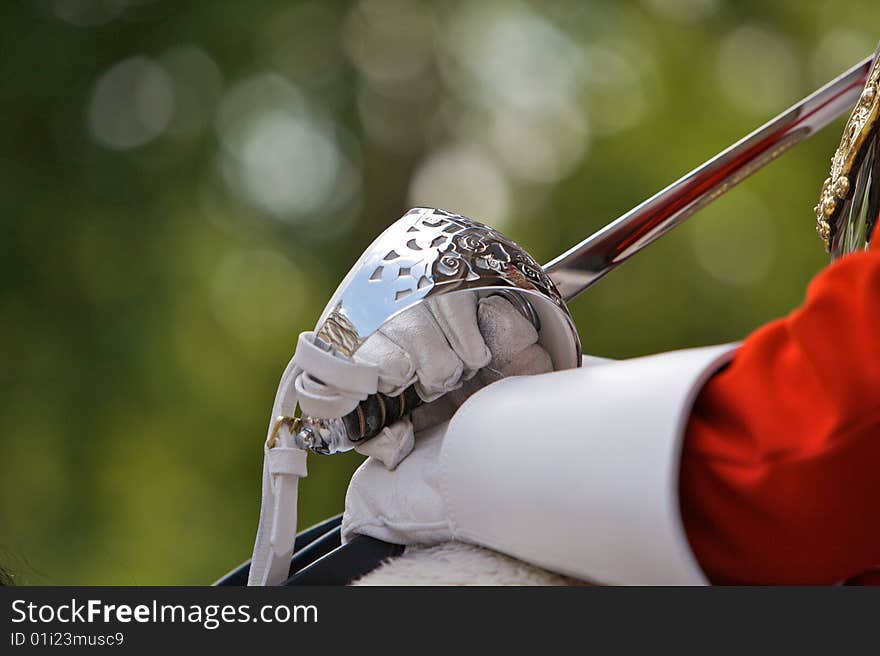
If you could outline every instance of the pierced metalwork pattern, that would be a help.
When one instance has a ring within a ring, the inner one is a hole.
[[[514,283],[515,287],[539,291],[564,308],[563,301],[555,285],[539,264],[524,250],[497,230],[462,216],[435,210],[431,218],[421,220],[423,224],[452,234],[448,244],[442,247],[440,256],[431,269],[437,285],[454,285],[466,281],[473,281],[488,276],[499,276]]]
[[[483,296],[498,295],[506,297],[538,330],[538,342],[548,353],[555,369],[577,367],[581,360],[580,341],[571,316],[555,284],[534,259],[514,242],[496,230],[463,216],[432,208],[415,208],[388,227],[366,250],[335,292],[318,323],[315,343],[332,354],[353,359],[358,348],[388,320],[426,298],[452,292],[465,291]],[[361,401],[352,412],[341,418],[324,418],[302,415],[295,438],[299,447],[326,454],[348,450],[377,434],[386,423],[388,411],[398,418],[423,402],[413,386],[400,395],[388,398],[379,393]]]
[[[870,137],[877,128],[880,109],[880,63],[876,59],[869,72],[865,86],[845,126],[840,144],[832,157],[830,175],[823,183],[818,204],[815,208],[817,223],[817,231],[825,244],[826,250],[830,251],[835,237],[836,227],[853,187],[853,176],[861,163]]]
[[[318,336],[341,353],[349,356],[389,318],[429,295],[463,289],[498,287],[516,288],[536,293],[549,300],[567,315],[568,311],[555,285],[539,264],[517,244],[493,228],[460,215],[433,208],[416,208],[408,212],[374,241],[340,286],[318,323]]]

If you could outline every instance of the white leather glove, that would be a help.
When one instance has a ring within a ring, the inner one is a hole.
[[[398,544],[433,544],[452,539],[439,480],[440,472],[439,453],[449,424],[448,419],[468,396],[487,384],[508,376],[546,373],[552,370],[550,355],[537,343],[538,336],[534,327],[505,298],[487,297],[480,302],[476,323],[492,358],[484,370],[444,397],[415,411],[411,422],[402,420],[358,450],[371,456],[355,473],[348,489],[343,524],[344,540],[357,532]],[[418,434],[415,439],[409,437],[406,459],[394,459],[394,435],[398,430],[413,437],[413,423]]]
[[[461,293],[438,297],[411,308],[389,321],[355,352],[354,363],[315,346],[313,333],[301,334],[296,353],[281,379],[271,416],[292,416],[298,402],[304,413],[327,417],[342,417],[375,390],[395,396],[414,384],[420,397],[429,402],[357,448],[382,468],[394,469],[411,451],[415,441],[414,432],[446,420],[469,394],[507,374],[544,372],[552,368],[550,356],[538,345],[535,327],[504,298],[495,295],[478,301],[476,295]],[[306,474],[305,453],[296,447],[289,425],[272,422],[264,449],[261,513],[248,585],[278,584],[286,578],[295,530],[297,480]]]
[[[410,415],[383,429],[380,434],[356,448],[357,452],[378,459],[389,469],[394,469],[412,450],[415,438],[414,432],[424,430],[448,419],[462,402],[476,390],[507,375],[545,372],[552,369],[552,363],[546,351],[537,344],[538,335],[533,325],[503,297],[491,296],[479,299],[473,294],[464,293],[438,296],[417,305],[391,319],[355,352],[355,362],[378,367],[378,391],[394,397],[413,384],[425,403]],[[334,392],[304,371],[302,384],[326,397]],[[346,390],[334,390],[344,395]]]
[[[439,456],[449,422],[444,422],[430,428],[419,434],[412,451],[392,472],[379,458],[369,457],[354,474],[347,490],[342,526],[342,537],[345,542],[358,533],[396,544],[435,544],[452,540],[452,533],[440,482],[441,468]]]

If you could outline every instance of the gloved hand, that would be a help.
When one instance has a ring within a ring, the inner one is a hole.
[[[420,432],[411,453],[391,472],[379,458],[370,457],[357,469],[347,489],[342,526],[343,543],[358,533],[396,544],[435,544],[449,541],[453,538],[441,485],[440,451],[450,422],[444,422]]]
[[[449,424],[448,419],[465,399],[486,384],[508,376],[546,373],[552,370],[550,356],[537,342],[537,331],[505,298],[489,297],[480,301],[476,322],[483,340],[491,355],[488,365],[458,388],[438,400],[417,409],[413,414],[412,421],[402,420],[360,448],[359,452],[372,456],[356,471],[348,488],[342,529],[345,540],[356,532],[399,544],[434,544],[452,539],[440,484],[440,450]],[[411,436],[405,459],[394,460],[394,438],[398,430]],[[413,425],[418,436],[414,440]]]
[[[428,545],[455,540],[481,546],[561,574],[611,584],[692,585],[706,582],[684,532],[678,492],[682,446],[693,401],[707,379],[729,362],[737,346],[728,344],[618,361],[585,358],[584,366],[536,376],[512,376],[482,389],[458,408],[450,421],[419,433],[412,453],[392,472],[371,457],[356,472],[347,491],[342,527],[344,541],[359,533],[402,545]]]
[[[292,417],[298,403],[304,413],[327,418],[342,417],[356,408],[358,403],[377,390],[388,395],[398,395],[414,383],[417,393],[428,403],[357,448],[360,453],[371,456],[367,461],[392,470],[411,452],[415,441],[414,432],[449,417],[469,393],[505,375],[546,372],[552,369],[551,357],[537,343],[537,329],[506,299],[495,295],[478,300],[474,294],[439,295],[396,316],[363,343],[354,353],[354,361],[341,359],[335,351],[320,349],[309,331],[300,335],[297,351],[283,375],[273,407],[273,417]],[[275,584],[284,580],[294,544],[297,480],[305,474],[305,453],[297,447],[288,423],[272,422],[264,449],[263,500],[248,585]]]
[[[537,329],[508,301],[499,295],[478,299],[474,294],[450,294],[435,297],[413,307],[390,320],[355,352],[354,361],[376,366],[378,370],[378,391],[395,397],[412,384],[425,403],[410,415],[383,429],[380,434],[355,449],[360,453],[377,459],[393,470],[412,450],[416,433],[448,419],[467,397],[480,388],[505,376],[538,373],[552,370],[552,363],[548,353],[537,342]],[[303,387],[323,385],[304,372]],[[320,393],[326,397],[330,391],[323,388]]]

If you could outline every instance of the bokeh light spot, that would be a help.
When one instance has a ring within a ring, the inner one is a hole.
[[[57,18],[77,27],[92,27],[108,23],[121,15],[130,3],[126,0],[52,0],[52,11]]]
[[[769,273],[777,250],[776,225],[770,212],[757,197],[740,188],[736,193],[718,202],[693,220],[689,226],[691,241],[697,260],[703,270],[722,283],[736,287],[750,286],[762,282]]]
[[[870,35],[864,32],[857,32],[852,30],[836,29],[828,32],[823,35],[811,58],[813,78],[815,84],[822,84],[846,70],[863,58],[872,53],[876,46],[876,34]]]
[[[448,46],[448,57],[465,76],[466,93],[475,94],[488,107],[508,105],[514,108],[536,110],[575,97],[579,90],[583,54],[580,47],[549,21],[522,4],[488,3],[467,4],[454,16],[445,42]],[[455,81],[460,75],[454,68],[446,67],[446,71]]]
[[[695,22],[703,19],[717,12],[721,0],[645,0],[646,5],[668,18],[685,23]]]
[[[282,112],[268,112],[255,118],[248,126],[239,158],[241,181],[252,200],[269,211],[280,215],[301,214],[317,210],[329,198],[339,167],[339,154],[333,141],[309,120]]]
[[[162,134],[170,122],[174,107],[174,93],[172,81],[166,70],[148,57],[136,56],[120,62],[104,73],[95,83],[88,108],[88,122],[92,137],[98,143],[111,149],[128,149],[144,145]]]
[[[527,182],[550,183],[560,179],[569,173],[582,157],[588,140],[586,122],[583,114],[578,107],[569,104],[549,109],[537,115],[503,112],[491,123],[489,133],[492,146],[500,156],[507,170],[514,176]]]
[[[221,72],[215,61],[202,49],[193,45],[184,45],[171,48],[160,56],[159,61],[172,78],[175,103],[172,118],[167,131],[170,136],[189,138],[198,136],[210,121],[222,90],[223,81]]]
[[[266,341],[289,335],[294,335],[298,320],[298,311],[303,291],[299,272],[291,262],[277,252],[266,250],[235,251],[222,259],[215,273],[212,286],[212,297],[214,313],[221,325],[241,341],[258,345]]]
[[[482,151],[472,146],[458,145],[436,152],[420,165],[411,182],[409,197],[410,205],[435,207],[462,214],[500,228],[508,217],[510,196],[507,180],[496,164]]]
[[[337,131],[328,117],[300,90],[278,75],[268,74],[244,82],[229,92],[222,102],[217,121],[217,128],[224,148],[221,160],[222,172],[228,187],[250,204],[282,220],[293,221],[314,217],[343,201],[358,188],[350,182],[354,176],[352,162],[343,154]]]
[[[784,35],[761,26],[747,25],[736,29],[723,38],[719,48],[717,62],[717,79],[728,100],[741,109],[754,114],[771,116],[796,100],[800,84],[801,72],[797,57],[792,46]]]
[[[346,51],[352,63],[372,81],[378,83],[395,83],[416,78],[427,66],[433,53],[431,37],[433,21],[424,4],[402,0],[361,0],[348,15],[343,33],[343,40]]]
[[[584,48],[587,65],[584,75],[591,130],[594,134],[608,135],[631,128],[639,123],[646,116],[648,105],[645,88],[646,84],[639,70],[632,62],[632,57],[627,57],[621,52],[599,44],[593,44]],[[643,62],[642,68],[650,65]]]

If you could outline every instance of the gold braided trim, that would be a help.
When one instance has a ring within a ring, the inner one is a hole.
[[[817,223],[817,231],[825,244],[826,250],[830,252],[835,225],[853,187],[852,175],[855,167],[859,165],[870,137],[878,125],[878,113],[880,113],[880,59],[876,58],[868,74],[866,84],[845,126],[840,144],[832,157],[830,175],[824,182],[820,194],[819,201],[815,208]]]

